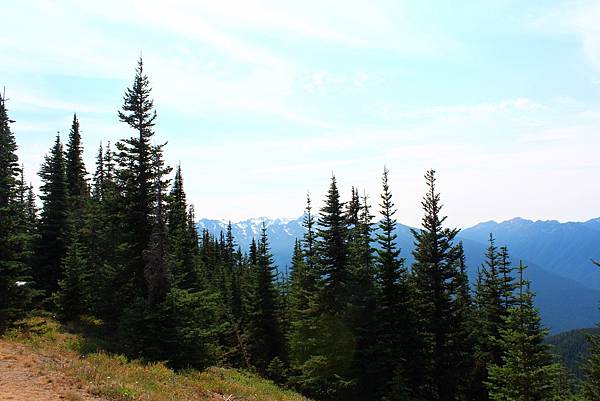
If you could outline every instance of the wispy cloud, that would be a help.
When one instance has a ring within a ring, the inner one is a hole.
[[[77,112],[90,113],[114,113],[114,109],[100,104],[91,104],[68,102],[56,97],[53,98],[38,94],[29,94],[24,91],[17,89],[10,98],[11,104],[14,107],[27,108],[37,110],[41,109],[66,111],[73,113]]]
[[[458,105],[436,106],[417,109],[403,109],[396,106],[383,103],[379,103],[374,106],[383,118],[407,119],[419,119],[460,115],[470,117],[479,117],[496,113],[510,111],[530,111],[539,109],[544,106],[528,98],[520,97],[515,99],[503,100],[489,103],[485,103]]]
[[[551,9],[534,18],[529,24],[532,28],[544,33],[551,35],[571,35],[576,37],[585,56],[593,64],[596,69],[600,70],[600,2],[593,0],[578,0],[564,2],[559,6]]]

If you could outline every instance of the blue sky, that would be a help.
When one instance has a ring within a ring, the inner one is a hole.
[[[3,33],[0,37],[0,85],[6,85],[9,110],[29,179],[38,184],[36,172],[57,131],[66,136],[73,111],[80,117],[89,171],[99,142],[122,138],[130,134],[116,116],[125,88],[131,84],[137,57],[143,55],[158,110],[157,141],[168,141],[166,161],[182,164],[188,194],[200,217],[239,219],[258,216],[291,217],[301,215],[307,190],[319,204],[334,171],[346,197],[352,184],[369,193],[374,204],[378,200],[380,177],[384,164],[389,167],[400,222],[417,225],[420,219],[419,201],[424,189],[422,175],[427,168],[436,168],[450,225],[465,226],[489,219],[502,220],[517,216],[536,219],[581,220],[599,216],[600,184],[600,4],[596,1],[320,1],[105,1],[101,2],[47,1],[12,1],[2,7]]]

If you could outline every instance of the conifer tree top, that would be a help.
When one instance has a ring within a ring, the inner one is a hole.
[[[148,77],[144,74],[142,57],[139,58],[133,85],[131,88],[127,88],[124,97],[124,103],[121,111],[117,112],[121,121],[125,122],[133,128],[139,131],[141,135],[145,134],[151,137],[152,133],[152,128],[157,115],[154,109],[154,103],[150,96],[151,90]]]

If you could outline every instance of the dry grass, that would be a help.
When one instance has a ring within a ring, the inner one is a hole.
[[[307,401],[307,399],[291,391],[281,389],[271,382],[251,374],[231,369],[213,368],[203,371],[175,372],[161,363],[146,364],[136,361],[129,361],[126,357],[98,352],[83,355],[77,351],[83,346],[85,340],[75,335],[62,332],[59,325],[50,319],[40,318],[27,320],[20,328],[7,334],[6,339],[26,345],[29,350],[42,356],[50,370],[60,371],[73,381],[73,388],[84,388],[92,394],[119,401],[220,401]],[[73,391],[70,399],[68,394],[63,394],[66,400],[77,401],[80,396]]]
[[[67,401],[84,401],[84,398],[78,393],[70,391],[63,393],[63,399]]]

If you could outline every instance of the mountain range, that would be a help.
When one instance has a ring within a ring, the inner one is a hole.
[[[516,218],[502,222],[487,221],[463,230],[458,235],[464,246],[470,278],[474,282],[478,269],[482,264],[490,233],[494,235],[497,246],[507,245],[513,262],[518,263],[521,259],[528,267],[527,274],[537,295],[536,304],[540,309],[544,323],[554,333],[592,326],[600,320],[598,305],[600,298],[600,269],[595,267],[591,260],[600,258],[600,218],[582,222],[534,221]],[[246,252],[253,237],[258,239],[263,222],[266,228],[275,262],[281,272],[285,272],[290,262],[295,239],[303,237],[302,217],[295,219],[278,219],[258,218],[232,223],[232,232],[239,246]],[[412,262],[413,238],[409,226],[397,224],[397,242],[408,267]],[[203,219],[198,222],[198,230],[206,229],[215,235],[227,229],[227,221]]]

